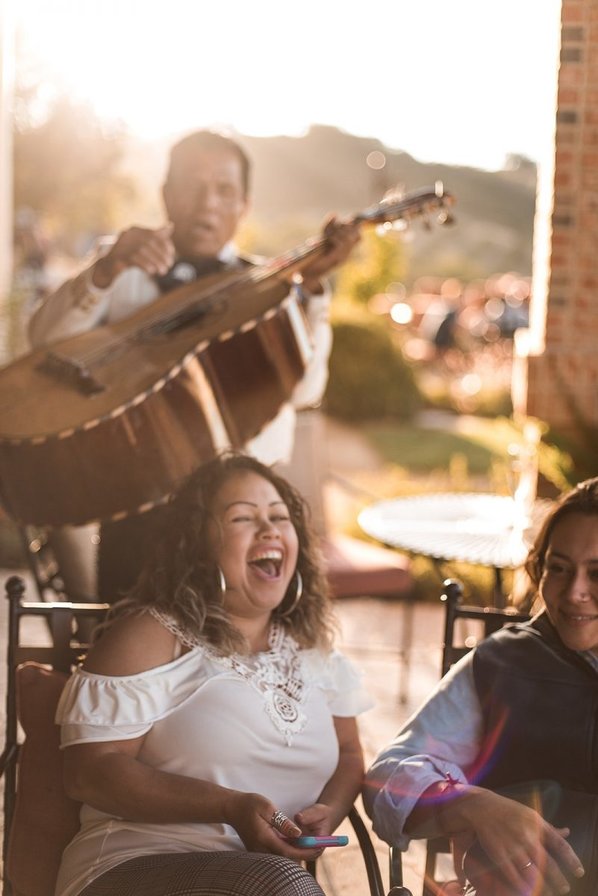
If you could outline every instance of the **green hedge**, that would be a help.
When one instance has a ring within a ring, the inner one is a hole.
[[[387,322],[360,310],[352,310],[335,316],[332,321],[334,338],[329,368],[329,381],[325,398],[325,411],[332,416],[351,421],[385,419],[409,419],[422,405],[422,399],[411,368],[404,358],[399,346],[393,339],[392,333]]]

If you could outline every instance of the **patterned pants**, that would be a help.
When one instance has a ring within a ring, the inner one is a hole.
[[[247,852],[220,852],[174,853],[143,856],[125,862],[101,875],[83,890],[79,896],[325,896],[311,874],[294,861],[280,856]]]

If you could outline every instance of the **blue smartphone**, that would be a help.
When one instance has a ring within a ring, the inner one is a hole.
[[[348,844],[348,836],[344,835],[336,836],[301,836],[288,840],[294,846],[305,848],[314,848],[340,846],[344,846]]]

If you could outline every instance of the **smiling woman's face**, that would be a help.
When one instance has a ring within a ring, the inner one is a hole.
[[[261,616],[269,617],[273,610],[282,602],[296,567],[298,554],[298,537],[287,507],[273,484],[256,473],[249,471],[234,474],[224,483],[215,496],[212,508],[214,520],[210,528],[210,544],[218,564],[223,571],[226,584],[225,606],[232,618],[255,619]]]
[[[570,513],[562,517],[554,526],[545,558],[544,567],[539,589],[550,619],[567,647],[576,650],[591,650],[598,654],[598,516],[581,513]]]

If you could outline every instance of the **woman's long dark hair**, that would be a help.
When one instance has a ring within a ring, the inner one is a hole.
[[[548,549],[555,526],[564,516],[575,513],[598,516],[598,476],[581,482],[570,491],[560,497],[550,511],[544,521],[526,561],[525,568],[534,586],[538,589],[544,570],[546,553]]]
[[[170,616],[191,639],[204,639],[225,653],[248,650],[244,638],[231,623],[223,606],[217,567],[210,545],[209,528],[214,500],[224,483],[235,474],[254,473],[271,482],[285,503],[298,536],[297,568],[303,581],[303,595],[293,608],[298,580],[293,576],[279,610],[274,612],[301,646],[330,648],[333,639],[334,619],[317,538],[310,525],[307,504],[293,486],[267,466],[245,454],[227,453],[207,462],[188,478],[168,504],[161,530],[139,579],[128,595],[110,610],[107,626],[118,617],[142,612],[151,606]]]

